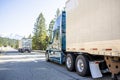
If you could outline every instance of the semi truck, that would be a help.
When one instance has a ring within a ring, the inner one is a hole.
[[[28,38],[24,38],[20,40],[19,41],[19,47],[18,51],[24,53],[25,52],[29,52],[29,54],[32,50],[32,39]]]
[[[91,74],[93,78],[103,77],[102,76],[104,75],[102,73],[110,72],[112,76],[112,78],[116,80],[118,79],[116,75],[120,73],[120,0],[68,0],[66,3],[65,12],[64,10],[58,18],[57,18],[53,27],[52,36],[48,46],[45,53],[46,57],[46,61],[52,61],[57,62],[61,64],[65,63],[66,67],[69,71],[74,71],[74,70],[81,76],[86,76],[90,74]]]

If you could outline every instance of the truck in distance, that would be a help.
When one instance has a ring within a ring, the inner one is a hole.
[[[25,52],[29,52],[29,54],[32,50],[32,39],[26,38],[22,38],[24,39],[19,40],[19,47],[18,51],[24,53]]]

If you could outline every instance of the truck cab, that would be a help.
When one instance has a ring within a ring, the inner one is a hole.
[[[25,52],[29,52],[29,54],[32,50],[32,39],[24,38],[20,40],[19,43],[19,47],[18,51],[24,53]]]
[[[57,18],[55,23],[53,27],[51,41],[50,39],[49,45],[46,51],[46,60],[49,61],[53,61],[57,62],[61,64],[64,62],[64,58],[63,60],[64,56],[64,53],[66,49],[66,21],[65,23],[66,19],[66,13],[64,10],[61,15]]]

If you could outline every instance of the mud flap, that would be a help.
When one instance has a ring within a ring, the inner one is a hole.
[[[97,78],[102,77],[102,74],[99,67],[99,62],[93,61],[91,62],[89,62],[90,70],[92,77],[93,78]]]

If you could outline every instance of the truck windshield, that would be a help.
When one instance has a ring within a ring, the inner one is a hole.
[[[54,26],[53,25],[53,29],[51,41],[52,44],[54,40],[58,40],[59,35],[58,37],[59,33],[59,31],[61,24],[61,19],[62,15],[60,15],[56,20]]]

